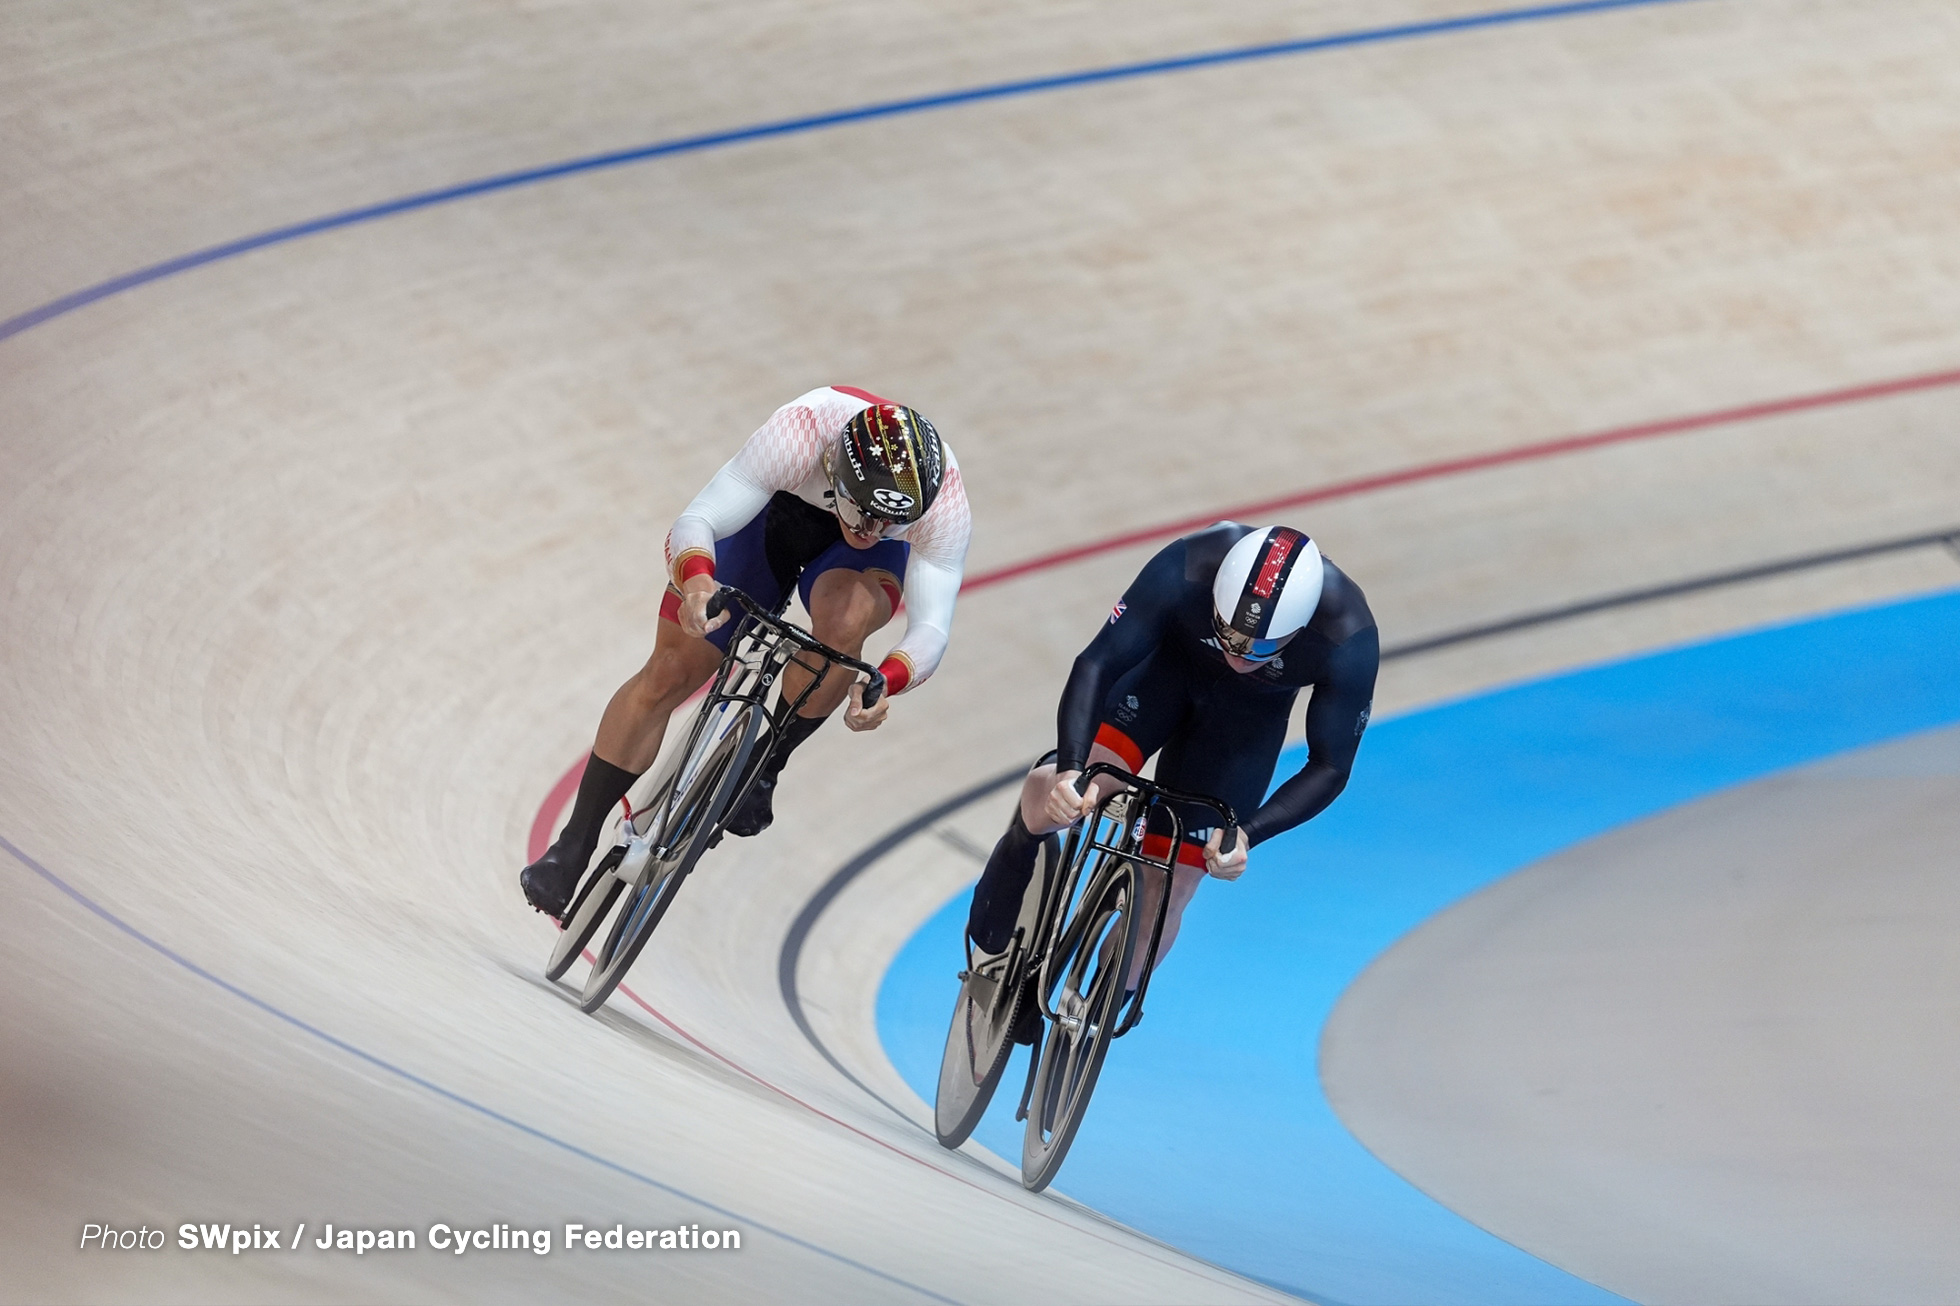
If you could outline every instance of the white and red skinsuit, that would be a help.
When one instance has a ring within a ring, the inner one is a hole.
[[[677,588],[692,575],[714,573],[715,539],[732,535],[763,511],[774,493],[785,490],[814,505],[832,510],[835,496],[824,456],[851,417],[882,399],[851,387],[823,387],[809,392],[782,406],[747,440],[678,517],[668,535],[666,549],[670,579]],[[879,667],[894,695],[925,681],[937,667],[947,645],[971,530],[971,516],[958,465],[950,446],[944,446],[945,469],[938,495],[920,520],[888,529],[885,537],[910,544],[903,586],[907,630]]]

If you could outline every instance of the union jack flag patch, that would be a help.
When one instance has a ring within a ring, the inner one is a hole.
[[[1113,624],[1123,615],[1126,610],[1126,604],[1120,599],[1114,606],[1108,619],[1109,624]]]

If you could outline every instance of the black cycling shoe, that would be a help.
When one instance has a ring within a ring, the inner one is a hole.
[[[541,857],[520,871],[520,885],[528,902],[537,910],[556,920],[561,920],[582,874],[583,867],[571,865],[555,844]]]
[[[752,837],[767,829],[773,823],[773,795],[777,777],[766,775],[758,778],[740,806],[724,822],[725,832],[741,837]]]

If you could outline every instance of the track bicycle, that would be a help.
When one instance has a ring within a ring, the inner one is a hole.
[[[1089,766],[1074,783],[1080,793],[1098,776],[1110,775],[1126,787],[1104,798],[1070,830],[1065,847],[1056,836],[1046,837],[1008,949],[997,959],[976,967],[971,942],[943,1058],[935,1103],[935,1133],[941,1145],[956,1149],[971,1135],[996,1089],[1018,1034],[1033,1037],[1028,1075],[1015,1118],[1025,1122],[1021,1181],[1031,1192],[1045,1189],[1059,1170],[1080,1125],[1111,1041],[1139,1023],[1169,910],[1171,876],[1187,834],[1180,807],[1209,810],[1224,830],[1222,850],[1232,852],[1239,839],[1235,814],[1223,801],[1170,789],[1105,762]],[[1145,939],[1139,911],[1146,869],[1161,873],[1163,889]],[[1143,853],[1144,834],[1166,832],[1170,839],[1162,858]],[[1146,948],[1137,988],[1125,991],[1140,939]]]
[[[874,667],[831,648],[738,589],[724,586],[709,600],[708,618],[739,607],[738,627],[679,748],[668,751],[646,804],[635,811],[627,801],[618,840],[588,871],[569,904],[544,974],[554,982],[563,975],[611,914],[611,926],[596,950],[578,1005],[589,1014],[603,1005],[630,969],[701,856],[721,840],[725,823],[768,764],[783,725],[801,708],[834,665],[867,675],[863,706],[872,708],[885,691],[885,679]],[[783,671],[792,661],[813,674],[808,686],[791,699],[777,686]]]

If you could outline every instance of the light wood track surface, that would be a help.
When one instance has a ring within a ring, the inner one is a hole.
[[[975,506],[974,572],[1070,544],[1337,480],[1559,436],[1960,367],[1955,18],[1950,5],[1698,1],[1105,84],[837,128],[561,179],[275,246],[129,291],[0,341],[1,837],[130,924],[278,1008],[452,1091],[683,1191],[654,1190],[352,1059],[149,952],[15,864],[6,923],[5,1110],[5,1293],[16,1298],[625,1297],[660,1278],[676,1295],[773,1301],[956,1298],[1239,1300],[1273,1294],[948,1158],[833,1072],[784,1012],[774,965],[788,923],[836,864],[893,823],[1041,748],[1068,662],[1149,545],[970,594],[944,668],[873,738],[820,734],[789,775],[770,836],[716,852],[629,981],[682,1029],[784,1092],[766,1090],[629,1007],[586,1021],[534,978],[550,936],[513,888],[532,814],[652,638],[662,536],[674,514],[770,409],[814,383],[856,382],[918,405],[956,446]],[[0,49],[0,313],[11,315],[152,262],[290,221],[588,152],[978,83],[1459,13],[1465,3],[562,6],[520,10],[11,4]],[[1955,391],[1935,388],[1416,484],[1323,505],[1299,519],[1367,589],[1389,642],[1674,577],[1956,524]],[[739,1258],[629,1259],[117,1261],[68,1251],[83,1220],[703,1221],[712,1201],[852,1261],[758,1234]],[[1953,560],[1930,549],[1621,613],[1398,664],[1382,684],[1383,711],[1735,625],[1952,583]],[[858,893],[828,916],[809,1001],[863,1034],[888,947],[970,873],[954,859],[897,894]],[[890,1085],[874,1042],[857,1038],[855,1072]]]

